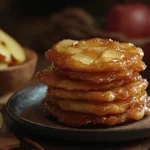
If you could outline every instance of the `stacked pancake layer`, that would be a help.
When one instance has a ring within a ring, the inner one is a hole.
[[[39,81],[48,86],[46,99],[43,102],[44,110],[50,115],[56,118],[60,122],[70,126],[77,127],[89,124],[95,125],[98,124],[113,125],[118,124],[132,120],[140,120],[146,115],[150,115],[149,100],[146,91],[148,84],[147,80],[142,78],[139,72],[145,70],[146,66],[142,60],[144,54],[142,50],[129,43],[121,43],[106,39],[95,38],[95,39],[77,41],[71,40],[64,40],[54,45],[50,50],[46,52],[46,59],[52,62],[51,66],[41,71],[37,74]]]

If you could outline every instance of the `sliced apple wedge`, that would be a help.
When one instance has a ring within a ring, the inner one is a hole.
[[[26,56],[24,51],[20,44],[14,39],[9,35],[3,31],[1,29],[0,32],[0,43],[7,47],[7,49],[9,52],[14,58],[18,63],[18,64],[22,63],[26,60]]]
[[[9,63],[11,60],[11,53],[9,51],[7,46],[5,46],[1,41],[0,43],[0,55],[3,56],[3,59],[0,59],[0,63],[1,62]]]
[[[65,52],[66,52],[66,50],[69,46],[73,45],[76,41],[67,39],[68,40],[64,40],[58,43],[56,47],[57,51],[61,53],[62,51],[62,53]]]
[[[92,57],[81,54],[76,54],[78,55],[73,55],[72,58],[73,59],[76,61],[81,62],[81,63],[89,65],[90,64],[94,61]]]
[[[101,59],[104,61],[111,61],[115,59],[119,59],[118,60],[122,58],[124,55],[123,53],[113,50],[109,50],[105,51],[103,54],[102,52]]]
[[[0,130],[2,128],[3,124],[3,117],[0,111]]]

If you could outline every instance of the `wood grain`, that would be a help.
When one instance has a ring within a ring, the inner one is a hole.
[[[5,123],[4,124],[1,130],[0,131],[0,150],[9,149],[16,148],[20,146],[20,142],[15,136],[8,128]]]

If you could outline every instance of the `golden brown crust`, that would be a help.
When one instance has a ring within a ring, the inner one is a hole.
[[[72,79],[82,80],[84,81],[96,83],[109,83],[113,81],[123,80],[127,80],[128,81],[132,80],[133,76],[136,74],[138,74],[138,72],[136,72],[132,69],[128,68],[130,69],[123,70],[125,71],[117,72],[100,72],[96,73],[88,72],[77,72],[69,70],[57,69],[60,74],[64,75]]]
[[[134,96],[147,88],[148,83],[146,79],[142,79],[142,80],[130,83],[130,84],[120,87],[107,90],[91,91],[71,91],[63,89],[51,87],[48,88],[48,95],[50,95],[55,96],[60,98],[76,100],[83,100],[96,101],[100,102],[107,101],[113,101],[117,99],[121,99],[124,100],[126,99]]]
[[[145,108],[145,103],[141,104],[136,104],[131,106],[133,107],[125,113],[116,115],[97,116],[95,115],[79,113],[69,112],[62,111],[57,105],[52,104],[49,100],[45,100],[44,102],[43,100],[43,107],[45,111],[47,114],[52,116],[56,118],[58,122],[62,123],[69,126],[76,127],[84,126],[89,124],[93,125],[100,124],[104,124],[110,126],[126,122],[130,120],[139,120],[143,118],[146,113],[145,114],[146,106]],[[148,107],[147,109],[149,109]]]
[[[82,100],[78,101],[74,101],[69,99],[61,99],[54,97],[49,98],[49,100],[52,104],[56,104],[61,110],[66,111],[70,111],[78,113],[93,114],[100,116],[111,114],[112,115],[116,114],[120,114],[124,113],[129,110],[128,109],[132,107],[132,105],[138,104],[142,104],[147,98],[147,95],[145,91],[141,93],[137,95],[136,95],[133,97],[126,100],[117,100],[113,102],[94,103],[88,101]]]
[[[64,40],[58,43],[52,47],[52,49],[46,52],[46,56],[47,60],[52,61],[60,68],[65,69],[69,69],[75,71],[95,72],[110,71],[121,71],[129,67],[134,68],[134,70],[140,71],[142,69],[140,68],[145,68],[145,64],[141,61],[144,55],[142,49],[136,47],[130,44],[126,43],[119,43],[111,40],[105,39],[96,38],[94,39],[78,41],[68,40]]]
[[[141,80],[142,76],[138,74],[140,73],[135,72],[131,78],[127,80],[122,79],[122,80],[113,81],[108,83],[93,83],[85,81],[79,80],[70,79],[65,76],[60,74],[58,71],[52,69],[52,68],[48,68],[41,71],[37,74],[37,76],[40,82],[49,86],[53,87],[62,88],[68,90],[80,90],[84,91],[95,90],[107,89],[119,87],[123,85],[125,85],[131,82]]]
[[[146,66],[142,59],[144,54],[141,48],[136,47],[132,44],[128,43],[121,43],[108,39],[95,38],[93,39],[77,41],[68,39],[61,41],[54,45],[50,50],[46,52],[46,59],[52,62],[51,68],[47,68],[41,71],[37,75],[39,81],[48,86],[46,99],[43,102],[43,106],[46,113],[56,118],[60,122],[70,126],[77,127],[84,126],[88,124],[94,125],[98,124],[102,124],[110,126],[126,122],[130,120],[140,120],[146,115],[150,115],[150,98],[147,97],[146,89],[148,85],[147,80],[142,78],[139,72],[145,70]]]

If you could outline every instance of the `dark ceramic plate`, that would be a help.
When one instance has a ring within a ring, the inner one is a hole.
[[[46,89],[47,87],[41,84],[39,84],[39,85],[28,88],[21,91],[12,96],[9,100],[6,106],[6,108],[7,112],[12,119],[29,130],[35,134],[42,135],[54,138],[60,138],[68,140],[92,142],[112,142],[128,140],[132,140],[146,137],[150,137],[150,117],[144,117],[142,120],[130,123],[112,127],[102,127],[98,126],[93,128],[92,127],[82,128],[73,128],[57,123],[54,119],[46,117],[41,108],[40,105],[41,100],[45,97],[46,93]]]

